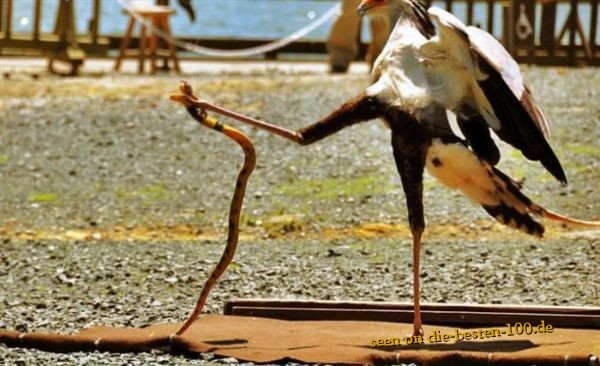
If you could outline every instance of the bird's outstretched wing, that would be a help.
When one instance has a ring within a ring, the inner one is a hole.
[[[536,103],[530,90],[526,84],[525,84],[518,65],[508,52],[497,39],[487,32],[477,27],[469,26],[466,29],[470,46],[474,49],[478,56],[484,59],[492,67],[499,72],[502,79],[507,85],[526,110],[533,121],[543,134],[545,138],[549,138],[549,133],[548,124],[541,110]]]
[[[431,54],[435,52],[442,53],[443,57],[452,59],[454,66],[460,69],[467,69],[471,77],[475,79],[473,91],[478,108],[487,123],[501,139],[509,143],[521,151],[527,159],[539,161],[554,176],[561,182],[566,183],[566,176],[558,159],[546,139],[548,130],[546,120],[523,81],[518,65],[499,42],[487,32],[474,27],[468,27],[451,14],[441,9],[433,7],[427,11],[431,18],[438,28],[438,37],[431,40],[425,45],[425,51]],[[478,98],[478,93],[483,98]]]

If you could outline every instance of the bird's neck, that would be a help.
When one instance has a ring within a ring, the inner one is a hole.
[[[406,11],[400,6],[395,6],[390,8],[389,15],[390,22],[392,22],[392,26],[393,26],[405,18],[406,14]]]
[[[400,2],[399,1],[398,5],[390,8],[390,19],[397,19],[394,28],[405,25],[408,23],[415,27],[427,38],[429,38],[435,35],[435,29],[433,24],[431,21],[427,12],[427,7],[419,0],[409,0]]]

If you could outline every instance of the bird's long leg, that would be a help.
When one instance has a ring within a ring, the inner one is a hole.
[[[409,139],[405,139],[395,131],[392,132],[392,145],[394,153],[394,157],[398,171],[400,175],[408,209],[409,224],[413,239],[413,295],[414,309],[413,336],[423,335],[422,323],[420,311],[420,256],[421,240],[425,227],[423,200],[423,175],[425,163],[427,143],[425,140],[420,141],[418,133],[408,134]]]
[[[313,143],[333,134],[348,126],[361,122],[377,118],[382,115],[383,106],[379,101],[363,92],[357,96],[347,101],[332,112],[315,123],[295,131],[291,130],[249,117],[216,105],[209,102],[192,97],[188,98],[190,103],[196,108],[203,109],[215,112],[282,137],[299,144],[306,145]]]
[[[413,303],[414,309],[413,332],[413,336],[422,336],[424,335],[420,310],[420,256],[421,240],[424,229],[414,229],[411,225],[411,231],[413,238]]]
[[[225,271],[233,259],[237,246],[239,234],[239,226],[241,210],[247,182],[254,167],[256,162],[254,147],[250,139],[238,130],[223,124],[212,118],[207,116],[204,110],[199,109],[190,103],[189,99],[192,95],[192,91],[188,84],[182,83],[180,87],[183,94],[172,96],[172,99],[185,105],[190,115],[203,125],[207,127],[218,131],[230,138],[240,145],[244,152],[245,158],[243,166],[239,173],[230,207],[228,233],[227,243],[221,258],[206,281],[192,313],[184,324],[176,333],[177,336],[182,335],[199,316],[203,309],[211,290],[217,281]]]

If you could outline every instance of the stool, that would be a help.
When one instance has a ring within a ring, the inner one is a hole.
[[[174,64],[174,68],[177,73],[180,73],[179,62],[176,53],[176,47],[172,40],[172,36],[169,24],[169,16],[175,13],[174,9],[165,6],[153,5],[141,5],[134,6],[124,11],[130,15],[130,18],[126,33],[121,44],[120,53],[116,60],[114,67],[115,71],[119,71],[124,58],[139,58],[138,73],[144,73],[145,59],[149,58],[151,62],[151,73],[155,73],[157,68],[156,63],[157,56],[163,57],[167,60],[172,59]],[[153,28],[147,30],[147,25],[140,21],[140,28],[139,45],[138,50],[128,49],[137,19],[130,13],[135,13],[152,24]],[[158,49],[159,37],[152,29],[160,30],[170,37],[166,41],[168,49]]]

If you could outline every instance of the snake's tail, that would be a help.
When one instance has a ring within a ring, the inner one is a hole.
[[[183,334],[198,318],[204,309],[205,304],[209,294],[220,275],[216,276],[214,270],[204,285],[204,288],[202,288],[202,292],[199,297],[193,312],[181,327],[175,334],[179,336]]]
[[[205,283],[194,310],[191,315],[175,334],[177,336],[182,335],[198,318],[202,313],[208,297],[213,287],[226,270],[233,259],[237,246],[239,235],[239,230],[240,216],[247,182],[255,166],[256,160],[254,147],[251,140],[244,134],[238,130],[226,125],[207,115],[204,109],[197,102],[197,98],[193,95],[191,86],[183,80],[180,85],[180,90],[182,94],[170,96],[172,100],[179,102],[184,105],[192,117],[204,126],[215,130],[222,133],[237,143],[244,150],[245,160],[243,166],[238,175],[235,191],[231,201],[227,242],[223,253],[217,264],[209,276]]]
[[[593,221],[581,220],[572,218],[565,216],[544,208],[540,206],[541,212],[542,217],[547,218],[551,220],[571,225],[587,227],[600,227],[600,221]]]

